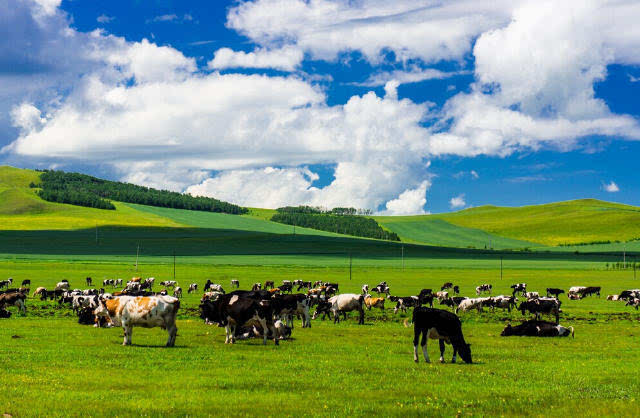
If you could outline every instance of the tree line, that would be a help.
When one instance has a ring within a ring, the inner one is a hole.
[[[305,206],[300,206],[298,211],[293,207],[285,207],[277,209],[271,220],[275,222],[320,230],[348,235],[394,241],[400,241],[399,237],[396,233],[385,230],[372,218],[362,216],[358,216],[352,213],[358,213],[354,209],[347,214],[340,210],[338,212]]]
[[[116,208],[109,200],[160,207],[235,214],[242,214],[247,213],[248,209],[230,203],[207,197],[196,197],[186,194],[144,187],[128,183],[109,181],[82,174],[51,170],[43,170],[40,176],[40,184],[31,183],[31,187],[41,188],[37,195],[48,201],[111,210]]]

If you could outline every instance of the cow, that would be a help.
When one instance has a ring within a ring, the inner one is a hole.
[[[30,288],[31,282],[31,280],[30,279],[26,279],[22,281],[21,286],[21,287],[25,287]]]
[[[525,283],[517,283],[519,284],[514,284],[509,287],[512,289],[512,296],[515,296],[517,292],[519,292],[524,296],[526,292],[527,284]]]
[[[235,279],[231,279],[231,280],[230,284],[231,288],[239,288],[239,280]]]
[[[538,292],[525,292],[524,296],[528,299],[538,299],[540,296]]]
[[[458,285],[454,285],[453,288],[453,294],[458,295],[459,295],[460,291],[460,290]]]
[[[221,296],[215,301],[206,300],[200,305],[201,317],[208,323],[216,323],[221,326],[224,326],[226,333],[225,344],[231,344],[235,343],[236,335],[236,328],[243,326],[250,321],[255,321],[259,323],[263,329],[269,329],[272,333],[275,345],[279,345],[278,338],[278,332],[275,328],[273,321],[273,308],[270,301],[260,300],[256,300],[252,298],[239,296],[233,292]],[[263,335],[263,344],[266,345],[267,337],[266,331]]]
[[[620,300],[619,295],[608,295],[606,299],[607,300],[616,301]]]
[[[449,293],[446,291],[437,291],[435,295],[437,299],[441,301],[449,298]]]
[[[368,284],[363,284],[362,289],[361,287],[362,293],[363,294],[365,295],[369,293],[369,288]]]
[[[279,288],[282,293],[291,293],[292,291],[293,286],[292,283],[284,283],[283,281],[283,283]]]
[[[264,338],[264,330],[258,321],[249,320],[244,326],[236,328],[236,339],[240,340],[252,338]],[[274,327],[277,332],[279,339],[284,340],[288,339],[291,335],[292,329],[280,320],[276,320],[274,323]],[[272,339],[274,336],[271,330],[267,328],[267,337]]]
[[[441,300],[439,305],[444,305],[456,309],[462,301],[469,299],[468,297],[456,297],[458,296],[450,298]]]
[[[565,337],[569,335],[575,336],[573,327],[566,327],[546,321],[532,320],[528,320],[519,325],[515,326],[508,324],[501,333],[501,336],[524,336],[547,337],[555,337],[560,336]]]
[[[61,290],[65,291],[69,290],[69,285],[68,281],[62,281],[57,283],[55,288],[53,289],[56,290]]]
[[[308,281],[300,281],[300,282],[298,285],[297,291],[299,291],[303,289],[303,288],[310,289],[311,289],[312,285],[312,283]]]
[[[640,305],[640,299],[638,298],[633,298],[635,299],[630,299],[626,302],[625,306],[633,306],[637,311]]]
[[[449,282],[445,282],[447,283],[444,283],[440,290],[443,291],[444,291],[453,287],[453,283]]]
[[[512,308],[515,308],[518,301],[518,299],[514,296],[499,295],[491,298],[491,304],[492,308],[496,308],[507,309],[510,313]]]
[[[98,306],[99,301],[97,296],[74,295],[70,298],[72,298],[72,308],[74,312],[79,312],[81,309],[86,308],[94,309]]]
[[[34,292],[32,296],[35,297],[39,295],[42,296],[40,295],[46,294],[47,289],[44,287],[38,287]]]
[[[287,295],[272,296],[272,301],[275,315],[285,318],[285,324],[293,329],[293,315],[298,315],[302,317],[302,328],[311,327],[309,308],[309,302],[306,295],[302,294],[291,294]]]
[[[261,290],[262,286],[261,283],[254,283],[252,287],[252,291],[257,291]]]
[[[178,286],[176,288],[175,286],[173,293],[173,297],[178,298],[182,298],[182,288]]]
[[[92,278],[90,277],[86,277],[85,282],[86,280],[86,285],[89,287],[93,286],[92,282]]]
[[[122,287],[123,285],[123,279],[115,279],[114,282],[113,286],[116,287]]]
[[[427,304],[433,307],[433,302],[434,296],[432,292],[432,289],[422,289],[419,294],[418,297],[419,301],[419,305],[425,305]]]
[[[385,294],[388,296],[390,295],[390,289],[386,282],[382,282],[370,290],[373,292],[376,292],[378,295]]]
[[[490,295],[492,290],[492,285],[490,284],[482,284],[476,287],[476,294],[479,295],[483,293],[484,292],[488,292]]]
[[[12,284],[13,280],[12,278],[8,278],[7,280],[1,280],[0,283],[0,289],[5,288],[7,288]]]
[[[275,282],[272,280],[266,280],[264,284],[264,288],[265,290],[269,289],[273,289],[275,286]]]
[[[562,289],[556,288],[546,288],[546,296],[549,297],[555,297],[557,300],[559,297],[559,295],[564,293],[566,292]]]
[[[620,293],[619,298],[619,299],[624,300],[626,300],[636,298],[640,298],[640,289],[634,289],[630,290],[625,290]]]
[[[172,281],[173,280],[169,281],[164,281],[160,282],[160,285],[165,287],[168,288],[174,288],[179,285],[178,284],[176,281]]]
[[[583,286],[574,286],[569,289],[569,290],[567,294],[568,298],[573,300],[580,299],[583,297],[583,291],[587,288]]]
[[[320,302],[312,319],[316,319],[320,313],[326,312],[331,312],[334,316],[334,323],[340,323],[339,316],[341,312],[346,320],[346,312],[354,311],[354,310],[359,312],[359,324],[364,325],[364,295],[358,294],[350,294],[346,293],[331,297],[325,302]]]
[[[153,287],[155,283],[155,278],[153,277],[151,277],[144,280],[141,285],[141,289],[147,289],[152,290]]]
[[[399,297],[391,296],[389,298],[392,302],[396,302],[396,305],[393,311],[395,315],[399,310],[401,310],[405,313],[408,307],[415,307],[420,306],[419,300],[418,296]]]
[[[0,309],[3,309],[7,306],[16,306],[21,313],[26,314],[26,305],[25,303],[27,295],[22,292],[12,292],[0,294]]]
[[[313,287],[316,288],[317,288],[324,285],[323,281],[319,280],[313,283]]]
[[[466,299],[460,302],[458,306],[454,309],[456,314],[460,311],[465,312],[470,310],[475,309],[479,312],[482,312],[483,305],[484,306],[490,305],[491,298],[475,298],[471,299]]]
[[[582,290],[581,293],[583,297],[590,296],[594,294],[595,294],[599,297],[600,297],[601,287],[597,286],[589,286]]]
[[[456,356],[459,352],[461,358],[467,363],[472,363],[472,357],[470,347],[464,339],[459,318],[453,313],[443,310],[424,307],[416,307],[413,312],[414,336],[413,342],[414,350],[414,361],[418,364],[418,343],[422,334],[422,339],[421,343],[424,358],[427,363],[430,363],[427,348],[427,338],[438,339],[440,347],[440,361],[444,363],[445,342],[453,346],[453,352],[452,363],[456,363]]]
[[[189,285],[188,292],[189,294],[197,291],[198,284],[197,283],[193,283]]]
[[[105,300],[100,299],[100,303],[94,311],[97,321],[102,317],[106,318],[109,326],[122,326],[124,333],[123,345],[132,345],[132,330],[134,326],[138,326],[147,328],[160,327],[167,330],[168,334],[167,347],[174,347],[177,333],[176,318],[180,303],[179,299],[168,296],[122,296],[116,298]],[[96,322],[96,328],[100,322]]]
[[[557,325],[559,322],[559,313],[562,312],[560,308],[561,302],[554,298],[540,298],[538,299],[528,300],[521,303],[518,308],[524,316],[526,311],[535,314],[537,320],[541,314],[551,314],[555,316]]]
[[[371,308],[376,307],[380,309],[382,311],[384,311],[385,307],[384,305],[385,301],[385,297],[379,297],[373,298],[370,294],[366,294],[364,298],[364,302],[367,309],[371,311]]]

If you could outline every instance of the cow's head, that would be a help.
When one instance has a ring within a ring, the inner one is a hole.
[[[510,336],[514,335],[514,332],[512,327],[510,323],[503,329],[502,333],[501,331],[501,336]]]
[[[330,311],[331,305],[329,302],[328,302],[323,301],[319,302],[315,312],[312,318],[312,319],[316,319],[320,314],[324,312],[328,313]]]
[[[470,344],[465,343],[463,342],[458,348],[458,352],[465,363],[471,364],[472,362],[472,357],[471,353]]]

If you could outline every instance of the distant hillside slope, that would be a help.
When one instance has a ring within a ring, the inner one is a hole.
[[[640,238],[640,208],[628,205],[606,202],[593,199],[579,200],[513,208],[505,207],[485,206],[448,214],[434,215],[438,218],[462,227],[478,229],[501,236],[534,242],[546,245],[556,245],[586,243],[608,241],[624,241]]]

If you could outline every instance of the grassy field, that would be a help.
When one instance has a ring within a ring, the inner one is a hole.
[[[576,328],[576,339],[542,339],[498,336],[507,321],[521,319],[520,313],[469,313],[461,315],[465,336],[472,345],[474,364],[412,363],[412,329],[403,325],[410,313],[393,315],[390,303],[385,312],[368,312],[365,326],[358,326],[354,316],[340,325],[314,320],[311,329],[301,329],[297,320],[292,340],[264,347],[257,340],[241,341],[234,346],[224,346],[224,329],[205,325],[197,316],[198,295],[188,295],[182,300],[176,349],[162,348],[166,335],[161,329],[134,329],[132,347],[121,347],[121,329],[99,329],[78,325],[69,310],[51,302],[29,299],[27,316],[0,320],[0,350],[5,384],[0,402],[0,412],[15,416],[96,414],[101,415],[422,415],[569,415],[580,409],[582,416],[637,416],[640,387],[636,365],[640,360],[640,313],[603,297],[576,301],[563,300],[562,324]],[[496,293],[506,293],[511,283],[524,281],[537,291],[549,286],[602,285],[604,294],[638,286],[627,272],[604,271],[589,263],[565,265],[547,261],[543,267],[509,269],[501,283],[498,269],[455,264],[433,268],[356,267],[349,282],[347,268],[331,268],[309,265],[212,265],[192,263],[178,266],[177,279],[183,287],[192,282],[202,283],[208,278],[226,285],[231,278],[240,278],[242,289],[257,281],[303,278],[338,281],[343,292],[358,291],[361,285],[386,280],[396,296],[414,294],[423,287],[435,288],[445,281],[459,283],[463,294],[470,294],[478,283],[492,282]],[[30,278],[33,286],[50,286],[67,277],[73,287],[84,287],[84,276],[128,278],[136,273],[129,263],[6,261],[0,264],[0,277]],[[172,264],[141,264],[138,274],[162,279],[172,278]],[[437,343],[428,343],[432,360],[437,359]],[[445,356],[450,359],[450,346]]]

